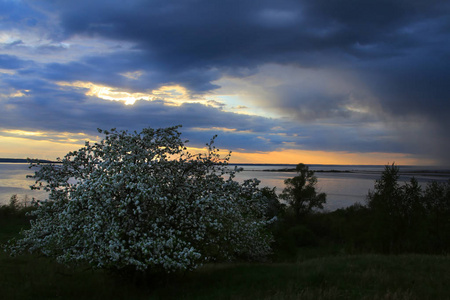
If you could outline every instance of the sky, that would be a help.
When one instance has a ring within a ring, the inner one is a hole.
[[[181,132],[193,150],[201,148],[217,133],[216,146],[224,151],[232,151],[231,163],[348,164],[450,165],[450,1],[381,0],[377,1],[343,0],[124,0],[0,0],[0,157],[54,159],[83,146],[86,140],[99,141],[98,129],[140,130],[146,127],[156,128],[182,125]]]

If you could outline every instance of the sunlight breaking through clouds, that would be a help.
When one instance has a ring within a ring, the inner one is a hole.
[[[13,135],[18,136],[42,136],[45,134],[42,132],[33,131],[15,130],[3,130],[2,132],[4,133]]]
[[[125,91],[114,87],[96,84],[91,82],[78,81],[72,82],[61,82],[56,83],[62,87],[70,87],[82,89],[86,89],[85,95],[90,96],[109,101],[120,101],[127,105],[134,105],[138,100],[151,101],[163,101],[166,106],[180,106],[186,103],[195,103],[216,108],[220,110],[229,111],[237,114],[256,115],[249,107],[240,105],[236,106],[230,106],[240,99],[237,95],[235,99],[229,102],[229,97],[223,97],[209,94],[201,95],[195,95],[186,88],[180,85],[165,85],[145,93]],[[143,75],[140,71],[122,73],[121,75],[130,79],[136,79]]]
[[[130,92],[108,86],[100,85],[90,82],[77,81],[73,82],[58,82],[58,85],[64,87],[71,87],[87,89],[85,95],[99,98],[104,100],[115,101],[122,101],[126,105],[133,105],[137,101],[141,100],[150,101],[164,101],[164,104],[170,106],[180,106],[185,103],[200,103],[202,104],[216,107],[223,106],[223,104],[217,101],[191,95],[187,89],[179,85],[166,85],[147,93]],[[138,77],[142,75],[142,74],[138,72],[124,73],[122,75],[129,78]]]
[[[58,84],[61,86],[66,86],[86,89],[88,90],[85,94],[88,96],[94,96],[104,100],[117,101],[123,101],[126,105],[130,105],[134,104],[138,100],[146,100],[150,101],[154,99],[153,95],[149,94],[141,93],[133,93],[122,91],[117,90],[111,87],[99,85],[89,82],[76,81],[71,83],[67,82],[59,82]]]
[[[0,68],[0,74],[3,74],[12,75],[16,74],[16,71],[14,70],[4,69]]]
[[[225,132],[244,133],[251,133],[254,131],[248,130],[239,130],[235,128],[217,127],[210,127],[206,128],[198,127],[194,127],[193,126],[192,131],[218,131]]]
[[[30,92],[30,90],[17,90],[8,94],[4,94],[0,93],[0,97],[11,98],[13,98],[24,97],[28,95],[26,94]]]
[[[132,72],[127,72],[119,74],[129,79],[136,80],[138,80],[144,73],[141,71],[136,71]]]

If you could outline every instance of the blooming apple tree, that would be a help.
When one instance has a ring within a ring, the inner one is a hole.
[[[35,218],[30,229],[25,231],[22,239],[12,242],[8,249],[13,255],[26,251],[42,253],[64,263],[88,263],[94,267],[114,269],[130,268],[141,271],[154,270],[169,272],[194,269],[205,262],[239,259],[261,259],[269,253],[272,239],[266,225],[271,221],[264,218],[267,202],[260,192],[257,179],[239,183],[233,180],[236,170],[230,170],[227,164],[231,154],[222,159],[213,144],[215,136],[208,145],[208,151],[203,154],[190,154],[180,137],[179,126],[159,129],[145,128],[140,133],[114,130],[108,131],[98,130],[106,136],[101,142],[93,144],[86,142],[85,147],[69,153],[57,163],[40,165],[34,176],[36,183],[32,188],[43,189],[49,192],[48,200],[36,202]],[[39,164],[31,163],[31,167]]]

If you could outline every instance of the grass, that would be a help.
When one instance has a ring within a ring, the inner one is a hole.
[[[150,278],[137,284],[122,280],[103,271],[84,271],[80,269],[69,269],[44,258],[29,256],[10,258],[3,254],[0,258],[0,289],[5,299],[228,299],[450,299],[449,282],[450,258],[442,256],[410,255],[394,256],[368,255],[326,257],[289,264],[230,264],[208,265],[190,274],[161,278]]]
[[[0,253],[0,290],[2,299],[188,299],[450,299],[450,256],[407,254],[409,255],[390,256],[370,254],[356,255],[337,254],[334,250],[330,252],[322,248],[303,248],[299,254],[297,262],[256,264],[244,263],[207,265],[192,273],[167,276],[156,276],[133,282],[100,270],[94,271],[81,268],[69,268],[58,264],[51,259],[33,255],[27,255],[13,258],[4,253]],[[17,217],[0,217],[0,243],[18,234],[21,228],[26,227],[26,219]]]

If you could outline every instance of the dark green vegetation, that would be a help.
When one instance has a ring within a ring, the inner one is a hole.
[[[11,258],[5,253],[0,253],[0,288],[3,299],[300,299],[448,299],[450,295],[448,284],[450,280],[450,256],[417,255],[413,254],[394,256],[372,254],[348,255],[326,247],[304,247],[298,249],[297,258],[289,263],[229,264],[207,265],[191,273],[170,275],[148,276],[144,278],[124,279],[119,275],[100,270],[92,270],[81,267],[68,268],[49,259],[35,255],[28,255]],[[2,207],[0,226],[1,238],[0,242],[4,242],[27,226],[27,219],[21,212],[7,213]]]
[[[326,201],[326,193],[316,193],[316,187],[317,179],[313,171],[309,170],[309,167],[299,163],[296,168],[297,176],[285,180],[284,182],[286,186],[280,196],[280,198],[288,204],[289,209],[293,212],[296,219],[301,219],[312,212],[315,208],[323,209],[323,205]]]
[[[406,184],[398,183],[398,167],[387,166],[382,176],[375,184],[374,190],[369,194],[367,206],[357,205],[332,212],[318,212],[318,205],[298,214],[292,208],[279,204],[274,190],[266,188],[262,191],[271,199],[267,217],[278,215],[279,221],[271,225],[275,238],[273,258],[268,263],[209,264],[191,273],[162,275],[151,275],[129,278],[99,270],[88,269],[83,266],[68,268],[59,264],[48,258],[28,255],[12,258],[4,253],[0,254],[0,290],[4,299],[231,299],[450,299],[450,283],[449,229],[450,183],[432,183],[424,189],[420,189],[413,180]],[[0,208],[0,243],[4,243],[29,225],[29,220],[23,211],[28,210],[12,199],[11,204]],[[303,189],[298,184],[297,195],[304,196]],[[309,186],[307,179],[303,187]]]
[[[276,241],[274,246],[276,259],[288,260],[296,257],[298,249],[302,247],[326,247],[330,249],[338,249],[342,252],[354,254],[369,253],[396,254],[412,253],[433,254],[450,254],[450,182],[441,183],[431,182],[423,189],[413,177],[410,182],[402,183],[398,182],[399,174],[399,168],[393,165],[386,167],[379,180],[375,181],[374,190],[369,193],[367,200],[367,205],[358,204],[331,212],[318,212],[319,205],[306,210],[300,215],[294,205],[272,208],[271,213],[278,216],[279,220],[274,226],[273,230]],[[288,188],[283,191],[281,197],[287,193],[302,198],[303,207],[308,207],[317,201],[317,195],[311,191],[311,182],[303,180],[304,187],[295,191]],[[275,191],[266,189],[265,192],[268,197],[276,198]],[[299,173],[298,177],[306,177],[305,173]],[[304,196],[309,189],[311,196]],[[314,178],[314,173],[307,176]],[[277,203],[274,198],[270,203]]]
[[[4,205],[0,206],[0,244],[2,244],[14,237],[16,237],[22,228],[28,228],[30,223],[30,218],[26,215],[34,208],[25,206],[24,202],[20,202],[16,194],[11,196],[9,205]]]
[[[295,263],[208,265],[184,276],[176,276],[160,278],[151,278],[138,284],[134,284],[101,271],[88,271],[80,269],[67,269],[47,259],[28,256],[12,259],[3,254],[0,258],[0,288],[4,299],[448,299],[450,295],[448,290],[450,258],[441,256],[407,255],[393,257],[376,255],[342,256],[333,256],[307,260]]]

